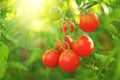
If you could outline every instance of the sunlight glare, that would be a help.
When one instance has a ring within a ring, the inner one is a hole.
[[[44,12],[45,14],[45,10],[44,5],[45,7],[45,1],[47,0],[21,0],[19,3],[19,4],[17,8],[17,15],[16,16],[19,22],[19,24],[23,24],[24,23],[28,25],[28,26],[32,26],[28,28],[32,28],[36,30],[37,31],[39,31],[40,27],[43,27],[41,25],[44,23],[41,18],[41,20],[40,20],[39,16],[43,14],[45,15]]]
[[[38,20],[33,20],[31,24],[31,29],[32,31],[39,32],[42,26],[43,26],[42,21]]]

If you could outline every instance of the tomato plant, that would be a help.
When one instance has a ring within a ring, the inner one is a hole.
[[[120,80],[120,55],[119,57],[120,43],[120,0],[0,0],[0,80],[83,80]]]

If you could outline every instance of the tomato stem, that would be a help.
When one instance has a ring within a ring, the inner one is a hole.
[[[86,1],[83,1],[83,5],[79,8],[81,11],[82,12],[88,9],[89,9],[93,6],[100,3],[96,2],[98,1],[88,2],[86,4]]]

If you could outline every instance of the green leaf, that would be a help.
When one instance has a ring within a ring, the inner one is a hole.
[[[95,57],[98,61],[99,60],[104,63],[107,57],[107,56],[100,54],[95,53]]]
[[[26,63],[28,65],[30,65],[37,60],[41,58],[43,52],[39,49],[34,49],[34,50],[31,54],[29,58]]]
[[[117,8],[112,12],[114,13],[109,14],[108,19],[109,17],[109,22],[115,21],[115,20],[119,19],[120,15],[120,9],[118,8]]]
[[[15,68],[23,70],[28,71],[28,68],[23,64],[19,62],[12,61],[12,63],[11,61],[9,67]]]
[[[78,6],[75,0],[70,0],[69,3],[69,5],[70,12],[68,12],[68,13],[72,12],[71,13],[75,22],[78,23],[79,23],[79,16],[80,12],[78,8]],[[71,16],[70,15],[70,17],[71,17]]]
[[[6,45],[2,42],[0,42],[0,78],[2,78],[4,74],[5,70],[6,72],[7,64],[8,55],[9,53],[8,46]]]
[[[103,10],[104,14],[107,14],[105,15],[109,14],[109,8],[105,5],[107,4],[102,3],[101,6]]]
[[[98,61],[99,60],[104,64],[110,63],[110,62],[114,61],[114,58],[112,56],[109,60],[109,58],[111,54],[110,52],[110,55],[107,56],[105,55],[95,53],[95,57]]]

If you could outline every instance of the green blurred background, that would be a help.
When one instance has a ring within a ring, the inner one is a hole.
[[[0,0],[0,79],[3,80],[120,80],[120,31],[120,1],[118,0]],[[42,64],[42,63],[41,59],[44,52],[49,49],[54,49],[54,41],[57,40],[65,38],[61,31],[61,23],[67,20],[71,20],[75,25],[75,32],[70,35],[74,40],[79,35],[85,34],[91,37],[94,42],[95,46],[94,52],[89,56],[87,57],[80,58],[80,64],[77,70],[73,72],[65,72],[60,69],[59,66],[53,69],[48,68]],[[96,13],[98,15],[99,19],[99,26],[97,30],[95,32],[89,33],[82,32],[79,28],[78,24],[80,11],[84,10],[88,10],[87,9],[92,11]]]

